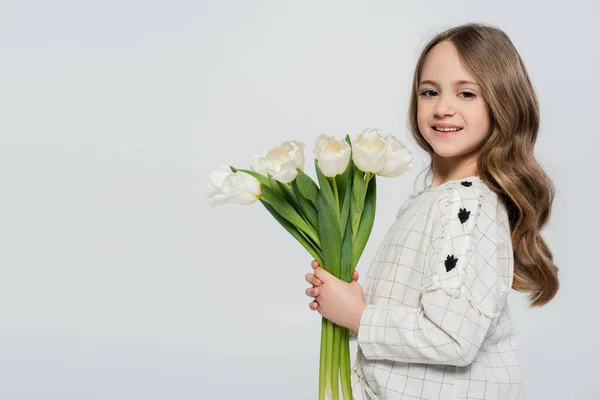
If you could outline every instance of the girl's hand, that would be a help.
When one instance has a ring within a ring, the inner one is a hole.
[[[307,288],[305,292],[307,296],[316,298],[319,294],[319,290],[318,287],[323,283],[312,273],[308,273],[304,276],[307,282],[314,286]],[[318,304],[315,300],[309,303],[309,308],[314,311],[318,309]],[[359,278],[359,274],[356,269],[353,273],[353,280],[357,282]],[[320,265],[314,259],[311,265],[313,269]]]
[[[365,307],[365,302],[362,288],[358,282],[358,272],[354,271],[353,276],[353,280],[350,284],[334,276],[321,267],[313,259],[312,266],[314,270],[314,274],[306,273],[306,280],[314,286],[306,289],[306,294],[311,297],[315,297],[315,301],[311,302],[309,306],[311,310],[317,310],[322,316],[338,325],[348,328],[355,332],[358,332],[360,318]]]

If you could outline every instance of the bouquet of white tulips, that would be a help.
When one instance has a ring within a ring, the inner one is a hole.
[[[210,173],[207,183],[207,192],[211,207],[226,203],[249,205],[259,200],[270,213],[314,258],[325,270],[342,280],[351,283],[353,273],[370,235],[374,221],[376,202],[376,176],[393,177],[401,175],[413,166],[413,157],[407,147],[391,135],[383,137],[378,129],[368,128],[359,133],[353,143],[347,135],[344,141],[334,136],[320,135],[314,143],[315,163],[318,185],[304,172],[304,143],[291,140],[269,149],[260,156],[256,155],[251,167],[252,171],[239,169],[220,164],[218,168]],[[338,399],[339,377],[344,399],[352,399],[350,372],[349,330],[322,317],[319,381],[319,399]]]

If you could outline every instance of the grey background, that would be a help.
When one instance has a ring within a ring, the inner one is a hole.
[[[313,139],[319,134],[353,135],[369,126],[401,139],[414,151],[418,162],[410,172],[396,179],[379,179],[377,221],[357,269],[363,277],[400,204],[421,184],[427,160],[407,134],[406,117],[412,73],[418,52],[427,40],[440,30],[469,21],[495,24],[510,36],[526,63],[541,103],[542,123],[535,154],[558,187],[550,224],[543,233],[560,269],[561,289],[555,300],[541,309],[528,309],[525,297],[514,291],[508,296],[517,329],[522,374],[528,399],[599,399],[597,383],[598,231],[596,173],[598,130],[599,8],[593,1],[560,3],[511,1],[498,2],[184,1],[1,1],[0,9],[0,399],[313,399],[317,392],[321,315],[309,310],[304,276],[312,259],[275,221],[261,205],[208,207],[204,185],[208,172],[220,162],[247,169],[253,154],[290,138],[306,142],[306,158],[312,162]],[[305,170],[315,177],[311,162]]]

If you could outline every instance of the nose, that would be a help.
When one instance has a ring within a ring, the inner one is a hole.
[[[449,101],[446,97],[440,96],[438,96],[439,99],[435,106],[434,113],[439,116],[452,115],[454,114],[454,110],[450,100]]]

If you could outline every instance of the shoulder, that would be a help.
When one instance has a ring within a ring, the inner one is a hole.
[[[499,201],[499,197],[496,192],[492,191],[479,177],[464,179],[447,183],[437,194],[436,201],[438,211],[438,215],[442,218],[444,225],[454,219],[460,221],[460,226],[465,225],[469,227],[476,223],[486,225],[497,219]]]
[[[466,202],[476,202],[480,204],[484,202],[491,203],[496,205],[498,201],[497,193],[493,191],[478,177],[474,177],[463,180],[458,180],[447,183],[437,194],[437,201],[444,201],[454,203],[463,201]]]

